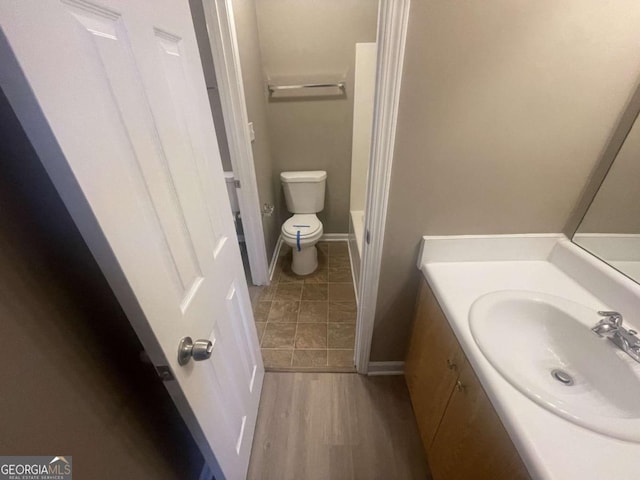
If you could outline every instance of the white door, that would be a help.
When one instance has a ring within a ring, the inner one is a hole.
[[[245,478],[264,373],[239,251],[232,219],[187,0],[3,0],[0,4],[0,83],[78,226],[129,317],[155,366],[167,365],[175,379],[165,382],[215,473],[230,479]],[[179,366],[177,358],[178,342],[185,336],[213,342],[210,359]]]

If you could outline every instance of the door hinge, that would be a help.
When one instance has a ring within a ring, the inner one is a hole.
[[[234,184],[235,188],[241,188],[240,180],[234,180]]]
[[[365,238],[367,244],[370,244],[370,232],[367,228]]]
[[[167,365],[157,365],[159,366],[154,366],[155,369],[159,378],[160,378],[164,381],[171,381],[175,380],[175,378],[169,366]]]

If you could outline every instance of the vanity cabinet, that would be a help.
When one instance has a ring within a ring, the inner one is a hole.
[[[529,478],[525,467],[473,370],[463,353],[447,321],[427,283],[424,279],[421,284],[411,340],[405,364],[406,379],[418,425],[434,480],[474,479],[507,480]]]
[[[458,377],[458,366],[462,363],[464,356],[456,338],[426,282],[420,289],[416,310],[413,331],[407,356],[405,360],[405,376],[424,447],[428,451],[437,430]]]

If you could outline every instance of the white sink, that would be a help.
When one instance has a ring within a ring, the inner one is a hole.
[[[640,365],[614,346],[611,342],[594,334],[590,329],[601,318],[595,310],[559,297],[535,292],[505,290],[487,294],[474,301],[468,317],[473,338],[488,361],[508,382],[532,400],[552,412],[572,422],[597,432],[623,440],[640,442]]]

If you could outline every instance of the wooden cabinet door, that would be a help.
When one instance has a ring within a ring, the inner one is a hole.
[[[426,281],[422,281],[419,295],[412,336],[405,364],[405,375],[417,421],[425,450],[428,452],[458,376],[458,365],[462,364],[464,357],[458,343],[431,290]]]
[[[428,455],[428,461],[435,480],[502,480],[529,479],[527,471],[501,422],[467,360],[465,360],[460,371],[459,380],[455,388]]]

